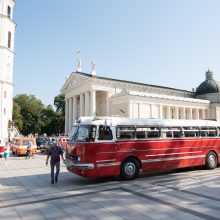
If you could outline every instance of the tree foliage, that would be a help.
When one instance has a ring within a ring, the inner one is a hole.
[[[65,114],[65,99],[64,94],[60,93],[62,94],[57,95],[54,99],[54,106],[56,107],[56,111],[62,113],[64,116]]]
[[[19,131],[21,131],[23,127],[23,116],[21,114],[21,109],[19,105],[15,102],[13,102],[13,113],[12,117],[15,124]]]
[[[36,133],[41,134],[45,133],[49,135],[56,134],[64,132],[64,109],[62,105],[62,98],[64,101],[64,96],[60,95],[56,96],[54,100],[55,105],[57,110],[55,112],[51,105],[46,106],[38,99],[34,95],[20,94],[14,97],[13,120],[20,131],[23,135],[27,135],[31,133],[34,134]]]

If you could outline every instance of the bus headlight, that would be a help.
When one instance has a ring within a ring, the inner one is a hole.
[[[81,159],[78,155],[78,161],[79,163]]]

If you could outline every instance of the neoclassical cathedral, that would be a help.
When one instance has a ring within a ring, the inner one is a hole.
[[[92,69],[91,74],[81,72],[80,62],[78,62],[78,66],[76,72],[71,73],[61,90],[65,96],[65,132],[69,133],[75,119],[81,116],[115,116],[137,118],[175,119],[216,119],[220,120],[220,83],[213,79],[213,72],[208,70],[205,74],[205,80],[197,87],[196,91],[189,91],[154,85],[140,83],[97,76],[94,63],[92,65]]]
[[[4,144],[4,143],[8,138],[8,125],[12,118],[12,113],[13,101],[12,103],[13,95],[13,77],[14,43],[14,37],[16,24],[13,20],[13,12],[15,4],[15,0],[0,0],[0,141],[0,145]]]

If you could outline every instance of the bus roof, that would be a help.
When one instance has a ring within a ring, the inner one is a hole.
[[[156,119],[140,118],[136,118],[116,117],[80,117],[74,125],[104,125],[113,126],[122,125],[126,125],[143,126],[141,125],[150,126],[157,126],[164,127],[168,126],[179,127],[192,127],[196,126],[203,127],[207,126],[220,127],[220,121],[210,120],[192,120],[172,119]]]

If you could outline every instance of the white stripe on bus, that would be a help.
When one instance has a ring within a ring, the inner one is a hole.
[[[117,160],[115,159],[110,159],[106,160],[98,160],[95,162],[109,162]]]
[[[149,151],[157,151],[168,150],[172,150],[176,149],[175,150],[183,149],[187,149],[191,148],[189,149],[198,148],[220,148],[220,146],[198,146],[194,147],[190,146],[188,147],[172,148],[159,148],[153,149],[155,148],[147,149],[140,150],[132,149],[125,150],[110,152],[98,152],[95,154],[114,154],[119,153],[130,152],[134,152]],[[147,147],[145,146],[144,146],[145,148]]]
[[[196,151],[192,152],[185,152],[173,153],[159,154],[145,155],[145,157],[159,156],[171,155],[182,154],[189,154],[200,153],[203,151]]]
[[[99,164],[95,165],[98,167],[102,167],[115,166],[120,166],[121,164],[121,162],[114,162],[116,163],[111,163]]]
[[[166,161],[180,160],[187,159],[201,158],[205,158],[207,156],[203,155],[198,155],[200,156],[189,156],[177,157],[163,158],[153,159],[145,160],[141,160],[142,163],[149,163],[153,162]]]

